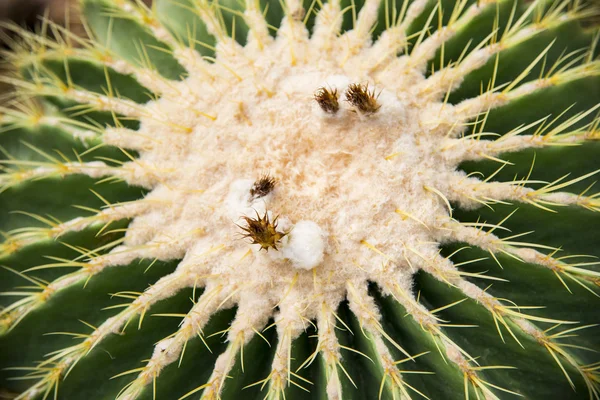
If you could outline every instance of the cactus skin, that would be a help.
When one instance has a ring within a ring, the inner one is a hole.
[[[122,0],[82,0],[82,11],[93,40],[80,39],[49,23],[56,39],[24,33],[8,55],[19,72],[7,80],[19,89],[0,119],[0,234],[0,308],[0,397],[81,399],[144,398],[394,399],[407,398],[452,399],[600,399],[600,267],[600,202],[591,185],[600,169],[599,144],[600,63],[595,59],[598,36],[578,23],[597,11],[579,1],[430,1],[286,2],[156,0],[152,9]],[[278,219],[282,244],[266,252],[242,239],[243,216],[263,215],[266,206]],[[358,192],[360,201],[338,210],[318,166],[340,156],[327,172],[356,191],[341,192],[342,200]],[[352,84],[368,85],[376,103],[365,113],[345,101],[345,89]],[[278,180],[274,190],[259,199],[249,198],[253,180],[265,175],[265,169]],[[322,87],[339,96],[339,110],[324,113],[313,97]],[[281,163],[281,150],[301,148],[310,142],[310,157]],[[275,74],[280,65],[297,74],[300,84]],[[352,150],[343,156],[332,151],[338,146]],[[177,157],[193,149],[190,163]],[[361,217],[339,222],[346,214]]]

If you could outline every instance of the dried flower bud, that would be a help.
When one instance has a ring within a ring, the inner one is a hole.
[[[336,89],[331,90],[324,87],[320,87],[314,94],[314,98],[317,102],[323,111],[327,113],[332,114],[336,113],[339,109],[338,94]]]
[[[251,239],[253,244],[258,244],[261,246],[260,250],[265,249],[268,253],[269,247],[278,250],[277,246],[283,237],[287,235],[287,233],[277,231],[277,216],[271,223],[267,211],[262,218],[257,212],[256,214],[256,218],[252,218],[244,216],[243,218],[247,225],[246,227],[237,225],[246,233],[242,237]]]
[[[368,85],[356,84],[350,84],[345,95],[347,101],[360,112],[367,115],[375,113],[382,106],[377,103],[378,94],[376,97],[375,95],[375,91],[368,91]]]
[[[269,194],[274,188],[277,182],[275,178],[272,177],[268,174],[264,174],[255,182],[250,190],[250,193],[252,200],[263,197]]]

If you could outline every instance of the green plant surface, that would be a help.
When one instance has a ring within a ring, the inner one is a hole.
[[[79,0],[87,38],[46,20],[37,34],[7,26],[15,35],[5,56],[15,72],[0,79],[16,88],[0,105],[0,399],[226,400],[499,399],[600,399],[600,195],[595,184],[600,172],[600,31],[581,22],[598,16],[598,5],[577,0],[363,0],[323,1],[315,0],[155,0],[150,7],[137,0]]]

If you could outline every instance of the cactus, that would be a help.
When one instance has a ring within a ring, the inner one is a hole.
[[[23,399],[406,399],[600,399],[600,261],[600,195],[594,191],[594,175],[600,171],[600,64],[596,56],[598,35],[581,21],[598,14],[594,6],[580,1],[446,0],[258,1],[156,0],[151,8],[125,0],[81,0],[86,38],[45,20],[38,34],[16,28],[6,56],[16,73],[1,79],[17,87],[14,94],[5,96],[0,123],[0,275],[0,397]]]

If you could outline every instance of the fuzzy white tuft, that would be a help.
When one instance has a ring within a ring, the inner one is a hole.
[[[325,234],[321,228],[314,221],[300,221],[294,225],[292,230],[289,234],[289,239],[282,249],[282,253],[284,257],[292,261],[294,267],[307,270],[311,269],[317,266],[323,261],[325,246]]]

